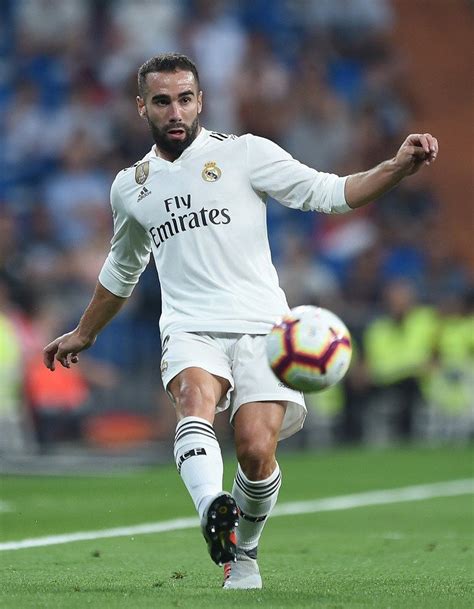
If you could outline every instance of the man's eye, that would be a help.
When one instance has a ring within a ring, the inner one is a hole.
[[[191,101],[191,98],[189,97],[183,97],[182,99],[182,103],[187,103]]]

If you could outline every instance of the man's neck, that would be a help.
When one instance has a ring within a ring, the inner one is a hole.
[[[154,152],[156,156],[164,160],[171,162],[175,161],[180,155],[181,157],[182,152],[178,154],[174,154],[167,151],[165,151],[159,148],[157,144],[155,143],[153,147]]]
[[[197,132],[195,137],[185,149],[179,153],[175,153],[161,149],[155,142],[153,149],[156,156],[160,158],[169,162],[173,162],[179,158],[185,150],[187,150],[194,142],[197,138],[201,132],[202,127],[199,125]]]

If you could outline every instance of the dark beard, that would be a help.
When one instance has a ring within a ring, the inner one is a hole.
[[[178,158],[186,148],[190,146],[195,139],[199,128],[199,122],[197,116],[191,125],[191,127],[183,124],[175,125],[168,125],[161,129],[156,126],[148,119],[148,124],[154,141],[158,149]],[[167,136],[168,129],[179,128],[177,127],[184,129],[186,136],[182,141],[176,140],[170,140]]]

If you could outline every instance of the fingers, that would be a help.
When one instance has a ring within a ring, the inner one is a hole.
[[[429,165],[436,160],[439,148],[437,139],[429,133],[422,134],[412,134],[407,138],[406,143],[408,145],[410,153],[419,160],[424,160],[425,164]]]
[[[43,350],[43,363],[49,370],[54,371],[55,369],[55,356],[57,352],[58,348],[58,341],[56,340],[46,346]]]
[[[60,337],[46,346],[43,350],[43,363],[49,370],[54,371],[56,366],[55,361],[59,361],[62,366],[66,368],[70,368],[72,363],[74,364],[78,362],[79,358],[77,352],[72,351],[67,346],[63,347],[64,337]]]
[[[430,163],[435,161],[438,153],[439,148],[437,139],[431,135],[429,134],[425,134],[428,140],[430,147],[430,157],[427,162],[428,166]]]
[[[436,158],[438,151],[438,143],[436,139],[430,133],[424,133],[420,138],[420,142],[422,145],[423,149],[427,156],[425,163],[426,165],[430,165]]]
[[[79,359],[77,353],[72,352],[67,348],[63,348],[62,349],[60,345],[56,354],[56,360],[60,362],[62,366],[66,368],[70,368],[72,363],[77,363]]]
[[[422,148],[418,146],[409,146],[408,148],[407,146],[407,151],[411,156],[416,157],[417,160],[424,160],[426,157],[426,153],[423,148]]]
[[[424,134],[427,139],[429,146],[430,152],[435,154],[435,156],[438,152],[438,142],[436,138],[431,135],[432,134],[426,133],[428,134]]]
[[[412,142],[418,144],[426,154],[430,154],[430,145],[427,138],[425,134],[414,134],[414,139],[415,137],[416,142]]]

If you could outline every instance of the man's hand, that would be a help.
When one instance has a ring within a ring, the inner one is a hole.
[[[118,297],[97,282],[95,292],[78,325],[74,330],[55,339],[43,349],[43,362],[50,371],[55,371],[55,360],[59,361],[63,367],[67,368],[78,362],[78,353],[92,346],[101,330],[119,311],[128,298]]]
[[[398,169],[403,176],[408,176],[417,172],[423,164],[428,165],[435,161],[438,151],[438,142],[430,133],[423,134],[410,134],[403,143],[398,151],[394,160]]]
[[[76,329],[57,338],[46,346],[43,350],[43,361],[46,367],[51,371],[55,371],[55,360],[59,361],[63,367],[70,368],[72,362],[74,364],[79,361],[78,353],[90,347],[95,342],[95,338],[89,341],[78,335]]]

